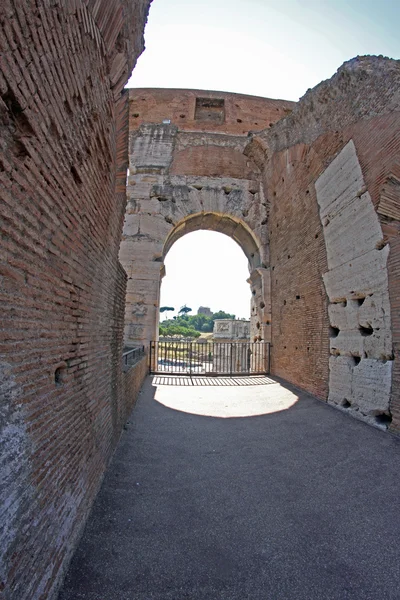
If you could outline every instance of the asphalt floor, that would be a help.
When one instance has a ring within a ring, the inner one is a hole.
[[[58,600],[400,600],[400,439],[357,420],[277,380],[237,385],[171,384],[148,377],[110,465],[80,543],[73,558]]]

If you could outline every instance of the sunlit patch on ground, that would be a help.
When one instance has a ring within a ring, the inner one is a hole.
[[[155,376],[152,383],[156,387],[155,400],[167,407],[182,412],[205,416],[225,418],[240,417],[246,417],[269,414],[289,409],[298,401],[298,397],[280,384],[266,377],[254,379],[244,378],[218,378],[214,379],[196,378],[171,377]],[[261,384],[261,379],[266,380]]]

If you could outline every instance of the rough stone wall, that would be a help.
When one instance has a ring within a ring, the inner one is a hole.
[[[316,181],[316,190],[327,253],[328,270],[324,275],[324,282],[330,303],[328,311],[330,323],[329,402],[345,407],[350,411],[360,412],[364,417],[371,419],[388,417],[393,359],[391,325],[391,313],[388,286],[387,260],[390,246],[384,245],[382,230],[363,177],[353,141],[348,143]]]
[[[121,369],[122,335],[126,276],[117,259],[126,199],[124,188],[127,164],[127,96],[121,90],[143,46],[142,34],[149,2],[142,0],[77,0],[30,3],[4,0],[0,7],[0,189],[1,239],[0,290],[2,306],[0,333],[0,361],[1,385],[0,440],[2,453],[0,595],[6,599],[30,600],[53,597],[93,500],[119,434],[130,400],[124,396],[125,383]]]
[[[244,154],[250,127],[260,128],[275,122],[290,110],[293,103],[224,93],[184,90],[139,90],[130,90],[130,159],[128,185],[128,202],[120,258],[128,276],[125,335],[126,343],[146,343],[157,337],[160,281],[164,273],[163,260],[171,245],[182,235],[198,229],[211,229],[229,235],[241,246],[249,260],[253,295],[258,297],[270,281],[261,272],[267,270],[268,256],[268,241],[265,227],[267,215],[259,169],[253,160]],[[259,301],[253,307],[252,320],[257,339],[269,340],[270,304]]]
[[[345,63],[333,78],[308,92],[289,116],[252,140],[245,153],[261,166],[264,162],[264,183],[270,209],[269,230],[272,286],[272,371],[290,381],[362,418],[383,426],[390,422],[390,412],[393,417],[392,429],[399,428],[399,322],[398,318],[399,252],[398,236],[399,232],[400,66],[398,61],[374,57],[362,57]]]

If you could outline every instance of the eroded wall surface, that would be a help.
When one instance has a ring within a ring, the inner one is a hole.
[[[252,293],[252,340],[270,340],[270,303],[260,298],[269,297],[267,208],[260,179],[260,169],[244,152],[248,139],[247,135],[250,128],[260,129],[275,122],[289,111],[292,103],[227,93],[184,90],[146,90],[130,90],[130,158],[128,184],[128,202],[120,254],[120,258],[128,276],[125,331],[126,344],[147,344],[158,336],[159,293],[161,278],[164,274],[163,261],[171,245],[184,234],[200,229],[211,229],[228,235],[240,245],[248,258]]]
[[[263,169],[265,193],[270,209],[269,226],[272,314],[272,372],[363,419],[378,425],[398,429],[400,425],[399,402],[399,236],[400,68],[399,61],[375,57],[361,57],[344,64],[333,78],[310,90],[289,115],[267,131],[253,137],[245,153]]]
[[[0,442],[1,446],[0,595],[8,600],[33,600],[53,597],[92,503],[132,401],[131,386],[122,373],[121,364],[123,322],[126,276],[117,259],[126,201],[125,187],[127,163],[128,117],[127,96],[121,91],[143,46],[143,30],[149,2],[142,0],[75,0],[31,3],[5,0],[0,5],[0,193],[1,237],[0,291],[2,306],[0,333]]]

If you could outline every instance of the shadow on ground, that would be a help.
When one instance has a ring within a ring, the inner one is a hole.
[[[398,600],[400,596],[399,546],[400,446],[397,438],[356,420],[286,385],[246,386],[218,388],[191,387],[192,393],[204,394],[215,389],[224,391],[227,402],[239,393],[243,394],[242,404],[251,405],[252,393],[262,388],[266,413],[273,387],[280,386],[283,395],[291,393],[298,401],[286,409],[247,418],[214,418],[168,407],[155,399],[162,386],[154,386],[148,378],[106,476],[81,542],[76,552],[59,600],[369,600]],[[169,388],[171,398],[185,388]]]
[[[248,386],[274,384],[277,382],[269,377],[263,375],[249,376],[235,376],[229,377],[209,376],[205,377],[197,376],[193,376],[155,375],[153,378],[153,385],[159,386],[163,385],[188,387],[193,386],[198,386],[207,387],[212,386],[225,387]]]

